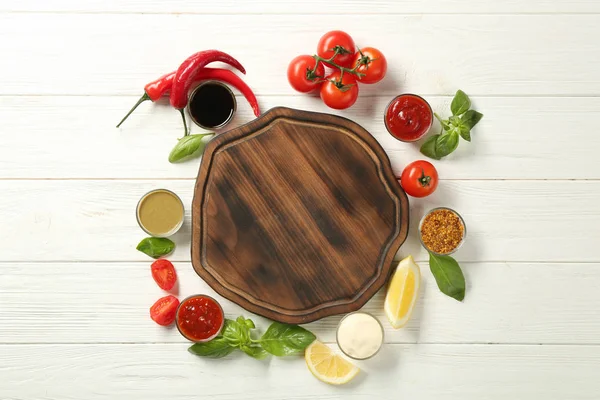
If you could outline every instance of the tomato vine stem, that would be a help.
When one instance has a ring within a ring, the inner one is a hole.
[[[359,78],[365,76],[365,74],[357,71],[357,70],[361,63],[357,63],[352,69],[350,68],[344,67],[338,64],[333,61],[337,55],[341,53],[340,48],[335,48],[334,53],[329,59],[324,58],[318,55],[311,56],[316,60],[315,66],[311,72],[311,73],[315,73],[318,66],[319,62],[323,62],[323,63],[336,68],[340,70],[342,77],[344,72],[354,75]]]

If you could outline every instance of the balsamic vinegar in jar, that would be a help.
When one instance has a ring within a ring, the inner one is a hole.
[[[209,129],[219,128],[225,125],[232,119],[236,106],[235,96],[229,88],[220,82],[214,81],[209,81],[200,85],[194,90],[189,99],[188,110],[193,121],[201,127]]]

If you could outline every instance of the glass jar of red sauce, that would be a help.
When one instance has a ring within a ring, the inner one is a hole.
[[[224,325],[225,320],[223,310],[217,301],[210,296],[202,295],[195,295],[186,298],[180,304],[177,310],[176,317],[176,325],[180,333],[189,340],[195,342],[206,342],[211,340],[219,334]]]
[[[433,122],[433,112],[428,102],[418,95],[410,94],[404,94],[396,97],[388,104],[384,116],[385,125],[389,133],[397,139],[406,142],[414,142],[425,136],[431,127]]]

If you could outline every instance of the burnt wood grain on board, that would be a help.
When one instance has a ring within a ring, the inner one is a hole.
[[[217,136],[207,145],[198,174],[193,201],[192,261],[195,270],[216,292],[252,312],[280,322],[306,323],[331,315],[357,310],[383,286],[390,273],[394,255],[406,238],[408,230],[408,200],[393,174],[388,157],[374,138],[359,125],[347,119],[332,115],[275,107],[252,122]]]

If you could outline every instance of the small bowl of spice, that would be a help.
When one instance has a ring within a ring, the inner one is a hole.
[[[461,247],[466,236],[466,226],[463,219],[456,211],[443,207],[430,210],[421,220],[419,226],[419,237],[422,244],[428,251],[437,255],[448,255],[453,253]]]

